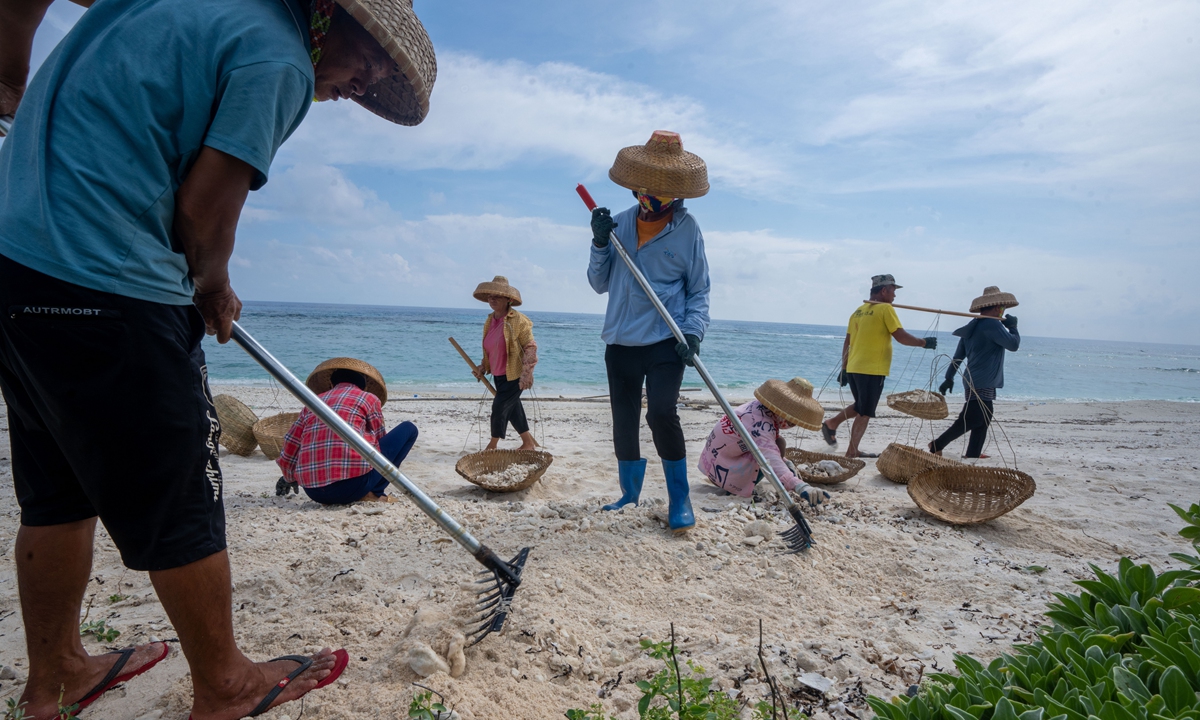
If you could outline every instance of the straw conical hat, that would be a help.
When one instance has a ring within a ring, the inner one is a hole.
[[[487,296],[497,295],[509,298],[511,308],[522,304],[521,296],[518,290],[514,287],[510,285],[506,277],[498,275],[494,277],[493,281],[480,283],[474,292],[472,296],[481,301],[487,302]]]
[[[630,146],[620,150],[609,173],[610,180],[621,186],[642,193],[660,197],[681,198],[694,198],[704,196],[709,190],[706,166],[700,156],[684,151],[680,135],[673,132],[659,130],[654,132],[648,142],[642,146]]]
[[[430,94],[437,75],[436,59],[432,42],[413,9],[411,0],[336,0],[339,4],[369,32],[400,67],[400,73],[383,79],[367,87],[363,95],[352,97],[355,101],[372,112],[394,123],[410,126],[419,124],[428,113]]]
[[[988,286],[984,290],[982,295],[974,299],[970,307],[970,312],[976,312],[980,310],[1001,305],[1007,307],[1015,307],[1019,304],[1013,294],[1000,291],[997,286]]]
[[[823,420],[823,408],[812,396],[813,385],[805,379],[797,377],[787,382],[771,379],[763,383],[755,392],[755,398],[775,414],[791,424],[811,430],[818,430]]]
[[[366,391],[376,395],[381,403],[385,403],[387,399],[386,383],[378,370],[368,363],[354,358],[340,357],[327,360],[318,365],[308,377],[305,384],[314,392],[318,394],[324,393],[332,388],[331,375],[338,369],[352,370],[361,373],[366,379]]]

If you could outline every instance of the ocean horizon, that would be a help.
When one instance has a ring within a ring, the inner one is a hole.
[[[478,362],[485,308],[438,308],[248,301],[243,306],[241,325],[302,380],[320,361],[337,356],[354,356],[370,362],[384,375],[392,398],[433,393],[472,398],[486,393],[447,339],[452,336]],[[1079,401],[1158,400],[1200,402],[1200,346],[1022,336],[1021,349],[1007,357],[1002,401]],[[845,326],[725,320],[713,320],[701,348],[701,357],[720,387],[736,397],[746,397],[766,378],[806,377],[828,405],[850,400],[848,391],[835,383]],[[539,348],[534,393],[541,397],[605,395],[607,391],[601,336],[603,314],[528,312]],[[936,333],[940,343],[936,352],[894,345],[892,371],[885,388],[888,393],[918,388],[937,388],[958,340],[950,332],[970,320],[944,315],[935,333],[913,325],[908,330],[919,336]],[[210,383],[270,386],[274,381],[233,342],[221,346],[210,336],[204,340]],[[698,374],[689,367],[684,378],[684,390],[704,389]],[[962,382],[956,379],[955,394],[961,394]]]

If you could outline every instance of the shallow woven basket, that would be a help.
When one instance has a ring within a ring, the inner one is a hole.
[[[945,419],[950,414],[943,394],[917,389],[899,393],[887,395],[887,405],[891,408],[905,414],[922,419],[933,420]],[[933,396],[934,400],[918,399],[928,397]]]
[[[253,433],[263,453],[268,459],[275,460],[281,455],[284,437],[298,418],[301,413],[291,412],[286,412],[270,416],[259,421],[253,426]]]
[[[797,465],[804,464],[810,464],[826,460],[832,460],[844,468],[844,472],[834,476],[817,476],[797,469],[797,475],[810,484],[822,484],[829,485],[841,483],[851,478],[865,467],[865,462],[856,458],[847,458],[843,456],[809,451],[797,448],[788,448],[783,456]]]
[[[915,476],[907,486],[908,494],[922,510],[946,522],[954,524],[977,524],[996,518],[1012,510],[1034,495],[1036,486],[1032,476],[1014,469],[965,465],[957,465],[952,467],[938,467],[929,469]]]
[[[465,479],[478,486],[493,492],[514,492],[527,489],[539,480],[553,461],[553,456],[548,452],[536,450],[499,449],[481,451],[460,458],[455,467],[456,472]],[[492,485],[478,480],[482,476],[507,469],[510,465],[536,464],[536,468],[529,473],[527,477],[519,482],[509,485]]]
[[[221,429],[220,444],[232,453],[243,456],[249,456],[258,445],[253,430],[254,424],[259,420],[251,409],[233,396],[222,394],[213,398],[213,403],[216,409]]]
[[[884,478],[900,484],[906,484],[916,475],[928,469],[936,467],[960,467],[961,464],[949,459],[937,456],[927,451],[892,442],[880,455],[876,462],[876,468]]]

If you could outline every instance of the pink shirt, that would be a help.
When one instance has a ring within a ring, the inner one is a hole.
[[[699,461],[698,468],[713,484],[735,495],[747,497],[752,495],[758,471],[758,465],[748,448],[737,434],[727,416],[722,415],[707,440]],[[786,465],[777,441],[779,434],[779,419],[758,401],[753,400],[735,409],[737,415],[786,489],[791,490],[802,483]]]
[[[507,366],[508,358],[507,345],[504,335],[504,318],[493,318],[492,324],[483,341],[483,346],[491,365],[490,371],[493,376],[505,376],[507,372]]]

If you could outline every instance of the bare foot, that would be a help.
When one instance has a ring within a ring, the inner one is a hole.
[[[517,449],[522,450],[536,450],[537,446],[536,443],[522,443],[522,445]]]
[[[484,450],[496,450],[498,445],[498,439],[492,438],[489,443]]]
[[[194,702],[190,720],[239,720],[247,716],[279,682],[299,667],[294,660],[248,663],[240,677],[228,678],[222,682],[224,693],[211,688],[194,687]],[[320,682],[328,677],[336,662],[333,652],[330,648],[325,648],[311,658],[314,662],[308,670],[290,682],[269,707],[273,708],[298,699],[313,689]]]
[[[58,710],[61,692],[61,704],[65,708],[80,702],[84,696],[99,684],[113,667],[119,656],[115,654],[88,656],[83,668],[75,672],[68,670],[50,682],[42,682],[32,677],[19,701],[24,705],[25,715],[32,718],[56,718],[59,714]],[[162,657],[165,643],[152,643],[139,646],[120,671],[121,675],[134,672]],[[70,678],[63,682],[62,677]]]

